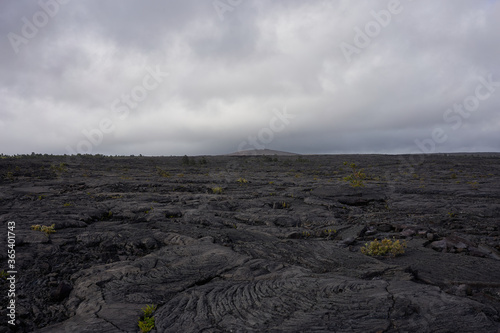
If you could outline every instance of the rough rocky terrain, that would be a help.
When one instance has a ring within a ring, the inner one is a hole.
[[[0,332],[139,332],[138,320],[145,305],[156,304],[154,332],[498,332],[500,322],[500,154],[436,154],[416,156],[364,155],[297,156],[214,156],[185,158],[177,157],[105,157],[101,156],[57,157],[37,155],[0,158],[0,181],[1,269],[7,270],[7,222],[15,221],[16,257],[16,326],[7,325],[7,280],[1,278],[0,313]],[[407,242],[406,253],[396,257],[370,257],[359,251],[366,243],[383,237]],[[344,178],[361,169],[366,176],[357,186]],[[55,233],[48,235],[29,227],[36,225],[55,225]]]

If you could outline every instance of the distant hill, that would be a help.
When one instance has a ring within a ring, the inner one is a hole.
[[[254,149],[252,150],[248,150],[240,151],[228,154],[225,156],[251,156],[268,155],[289,156],[295,155],[299,155],[299,154],[274,150],[266,149]]]

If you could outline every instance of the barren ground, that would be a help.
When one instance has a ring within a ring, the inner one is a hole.
[[[112,157],[84,156],[77,158],[42,156],[0,159],[0,221],[3,231],[0,269],[7,269],[7,221],[15,221],[16,259],[16,326],[7,325],[7,281],[1,278],[0,313],[0,332],[137,332],[141,309],[148,304],[158,305],[154,315],[157,332],[498,332],[500,321],[500,154],[415,155],[411,163],[408,156],[363,155],[295,156],[212,156],[190,158],[191,165],[183,164],[182,157]],[[407,243],[406,253],[396,257],[372,257],[361,253],[360,248],[370,241],[383,238],[398,239]],[[367,175],[360,187],[355,187],[343,178],[353,174],[352,162]],[[56,232],[48,236],[29,227],[36,224],[49,226],[54,224]]]

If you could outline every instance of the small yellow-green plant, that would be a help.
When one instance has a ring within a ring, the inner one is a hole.
[[[144,308],[142,308],[143,314],[146,317],[151,317],[151,316],[157,308],[157,305],[151,304],[152,305],[148,305]]]
[[[363,169],[357,169],[357,165],[354,163],[352,163],[348,166],[350,166],[352,171],[351,175],[348,176],[343,178],[344,181],[346,181],[350,182],[352,187],[363,187],[365,186],[364,181],[365,180],[367,176],[366,175],[363,171]],[[344,166],[345,165],[349,164],[346,162],[344,162]]]
[[[60,172],[58,173],[67,172],[67,164],[65,163],[61,163],[58,165],[51,165],[50,169],[51,168],[54,172]]]
[[[216,194],[222,194],[223,190],[223,188],[221,187],[213,187],[212,190],[213,193]]]
[[[52,226],[43,226],[41,227],[41,231],[44,232],[48,237],[51,234],[56,232],[55,229],[55,224],[50,225]]]
[[[100,218],[101,221],[109,220],[113,217],[113,213],[114,212],[110,211],[107,213],[103,213]]]
[[[157,171],[158,174],[162,177],[166,178],[170,177],[170,173],[158,167],[156,167]]]
[[[241,184],[245,184],[249,182],[244,178],[240,178],[242,177],[238,178],[237,182]]]
[[[8,273],[3,270],[1,270],[0,273],[0,278],[2,279],[6,279],[9,275]]]
[[[70,203],[64,203],[63,206],[65,207],[69,207],[73,205]]]
[[[150,332],[155,326],[155,319],[152,315],[157,308],[157,306],[152,304],[148,305],[144,308],[142,308],[143,314],[139,319],[138,324],[138,325],[142,333]]]
[[[143,332],[149,332],[153,329],[155,325],[155,321],[154,317],[148,317],[141,320],[139,320],[138,325],[142,333]]]
[[[407,246],[406,242],[401,242],[398,240],[391,241],[389,238],[385,238],[380,241],[376,239],[370,243],[366,243],[364,247],[361,248],[361,252],[366,255],[373,256],[390,256],[394,257],[405,253],[405,249]]]
[[[56,232],[55,229],[55,224],[50,225],[52,226],[38,225],[33,225],[31,226],[31,230],[39,231],[43,232],[48,236],[51,234]]]
[[[335,229],[325,229],[323,232],[323,234],[327,236],[331,236],[333,234],[334,236],[337,232],[337,230]]]

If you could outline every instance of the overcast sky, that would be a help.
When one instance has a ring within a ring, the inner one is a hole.
[[[302,153],[391,153],[500,151],[500,0],[305,1],[213,0],[205,1],[94,1],[54,0],[24,1],[0,1],[0,152],[6,154],[47,153],[52,154],[93,153],[127,155],[176,155],[223,154],[245,149],[264,148]]]

